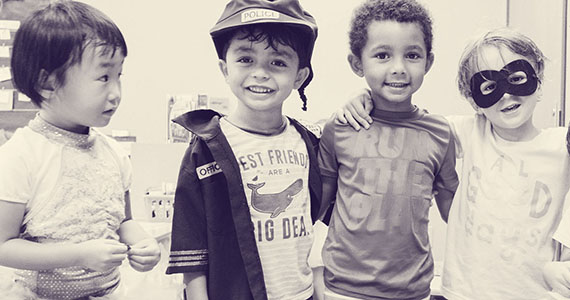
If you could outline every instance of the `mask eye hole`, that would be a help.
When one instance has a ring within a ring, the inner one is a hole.
[[[492,93],[497,87],[497,83],[494,81],[484,81],[480,86],[480,88],[482,95],[488,95]]]
[[[526,73],[522,71],[518,71],[509,75],[507,79],[510,84],[517,85],[521,85],[527,82],[528,78]]]

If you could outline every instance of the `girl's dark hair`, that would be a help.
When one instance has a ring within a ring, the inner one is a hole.
[[[113,21],[102,12],[84,3],[72,1],[62,1],[53,3],[33,13],[22,23],[15,36],[11,61],[13,83],[18,90],[27,96],[39,107],[44,100],[39,91],[48,75],[54,74],[58,85],[64,85],[66,69],[81,62],[82,56],[87,46],[104,47],[102,55],[113,54],[118,50],[125,56],[127,55],[127,47],[122,33]]]

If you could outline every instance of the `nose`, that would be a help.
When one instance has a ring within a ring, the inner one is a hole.
[[[109,101],[110,102],[115,105],[118,105],[121,99],[121,92],[122,94],[121,88],[121,84],[120,80],[116,80],[118,81],[115,81],[110,84],[108,93],[107,97]]]
[[[513,95],[507,92],[505,92],[500,99],[501,100],[503,100],[515,98],[518,96],[514,95]]]
[[[392,63],[391,68],[391,73],[394,74],[405,74],[406,72],[406,70],[403,58],[395,57]]]
[[[261,65],[259,65],[255,67],[251,74],[252,77],[258,80],[267,80],[269,77],[269,73],[267,69],[263,66]]]

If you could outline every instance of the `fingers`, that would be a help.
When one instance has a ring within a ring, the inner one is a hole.
[[[148,256],[130,255],[129,258],[129,262],[134,269],[141,272],[145,272],[150,270],[154,268],[154,266],[156,266],[160,259],[160,253],[157,255]]]
[[[157,247],[152,247],[149,246],[145,247],[131,247],[131,248],[128,252],[129,256],[135,255],[142,256],[155,256],[160,255],[160,249]]]
[[[353,118],[362,126],[367,129],[369,128],[370,123],[372,123],[372,120],[366,107],[362,105],[354,105],[354,104],[347,107],[350,112]],[[363,102],[365,98],[365,96],[361,96],[362,100]]]
[[[371,98],[367,97],[365,97],[364,102],[364,110],[366,115],[365,119],[366,117],[367,122],[371,124],[373,121],[371,117],[370,118],[370,113],[373,109],[374,108],[373,103]]]
[[[345,117],[345,115],[344,108],[340,108],[335,112],[336,120],[343,124],[347,124],[348,121],[347,120]]]
[[[107,249],[110,249],[111,253],[116,254],[126,254],[128,250],[129,247],[127,245],[115,240],[109,239],[105,239],[101,241],[110,248]]]
[[[131,260],[129,262],[132,268],[140,272],[145,272],[149,271],[153,269],[155,265],[146,264],[142,264],[138,262]]]

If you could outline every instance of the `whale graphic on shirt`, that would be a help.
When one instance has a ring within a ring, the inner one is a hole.
[[[257,191],[266,184],[264,182],[256,184],[254,183],[247,183],[247,187],[252,190],[251,199],[252,207],[256,210],[263,213],[271,213],[271,218],[275,218],[291,204],[293,197],[301,191],[303,186],[303,179],[298,179],[281,192],[268,194],[261,194]]]

